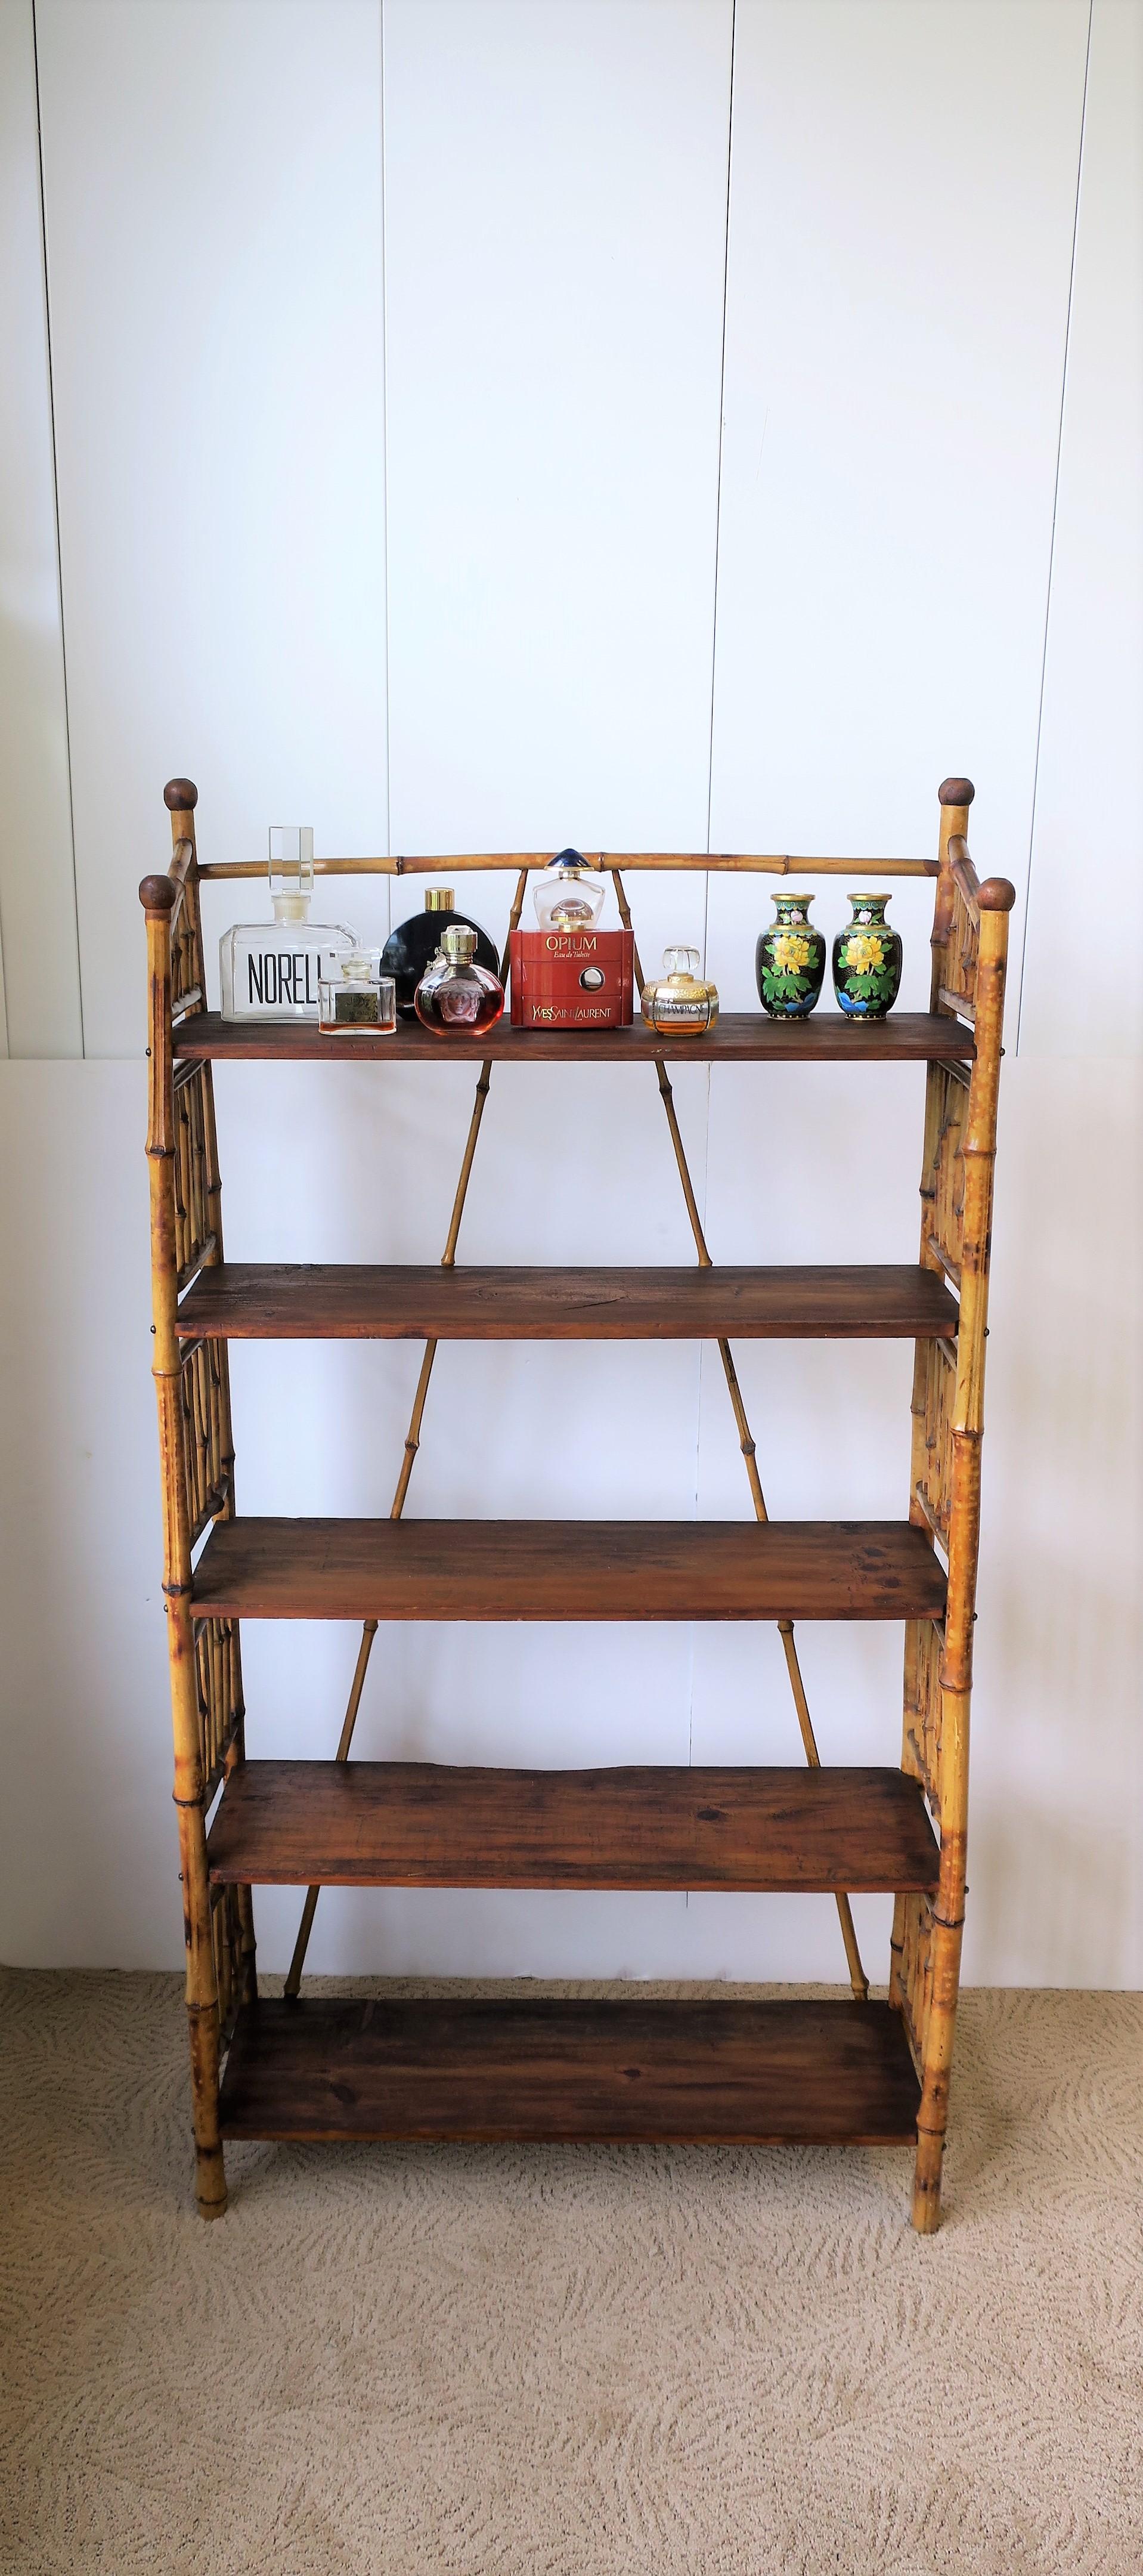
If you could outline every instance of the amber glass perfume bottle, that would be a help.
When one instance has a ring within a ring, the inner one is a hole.
[[[274,922],[232,927],[220,941],[221,1014],[223,1018],[317,1019],[319,1006],[319,984],[322,973],[337,975],[339,958],[355,946],[355,934],[344,925],[311,923],[308,916],[314,881],[312,827],[280,826],[270,827],[268,870]]]
[[[453,924],[444,933],[439,955],[429,964],[415,992],[415,1011],[422,1023],[436,1034],[471,1038],[489,1028],[503,1014],[504,992],[500,979],[477,963],[477,931],[468,925]]]
[[[654,1032],[667,1035],[698,1035],[716,1025],[720,1001],[715,985],[699,976],[699,951],[691,946],[669,946],[663,953],[663,972],[659,978],[649,981],[642,992],[641,1006],[643,1019]]]
[[[383,948],[381,958],[382,971],[395,980],[397,1009],[405,1018],[414,1016],[416,989],[427,967],[439,951],[444,930],[456,924],[476,931],[476,963],[496,976],[499,960],[491,939],[480,926],[455,909],[455,892],[451,887],[431,886],[426,889],[423,908],[393,930]]]
[[[605,886],[600,872],[590,870],[579,851],[569,848],[559,854],[535,886],[533,899],[537,919],[541,930],[559,932],[583,932],[591,929],[597,921],[605,900]]]

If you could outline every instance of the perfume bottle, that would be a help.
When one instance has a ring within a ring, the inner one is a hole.
[[[430,962],[416,989],[415,1010],[423,1025],[437,1034],[471,1037],[489,1028],[503,1014],[504,992],[499,977],[483,968],[476,960],[478,934],[472,926],[454,923],[444,933],[439,954]]]
[[[663,956],[663,972],[661,978],[647,982],[640,1000],[644,1021],[655,1032],[666,1035],[696,1035],[714,1027],[718,1017],[719,1002],[716,986],[699,975],[699,951],[691,946],[682,945],[666,947]]]
[[[356,946],[354,933],[344,925],[310,923],[308,916],[313,890],[313,827],[278,826],[270,828],[268,870],[274,918],[272,924],[235,925],[220,940],[221,1013],[223,1018],[314,1019],[318,1013],[320,976],[337,973],[339,957]]]
[[[375,1035],[393,1034],[397,1023],[394,978],[381,973],[381,950],[353,948],[339,959],[339,972],[319,977],[319,1029],[328,1035],[353,1034],[364,1030]]]
[[[422,912],[409,918],[392,931],[381,953],[382,971],[395,979],[397,1010],[407,1018],[414,1015],[416,989],[429,963],[438,954],[444,930],[457,924],[477,932],[476,963],[496,976],[499,960],[491,939],[480,926],[455,909],[455,893],[451,887],[427,887]]]
[[[598,920],[605,898],[605,886],[600,873],[589,870],[580,853],[569,847],[560,853],[534,887],[534,907],[541,930],[580,932],[591,929]]]

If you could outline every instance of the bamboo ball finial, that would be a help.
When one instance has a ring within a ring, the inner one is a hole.
[[[150,913],[168,912],[173,908],[177,890],[169,875],[154,874],[144,878],[139,885],[139,899],[145,910]]]
[[[970,806],[974,799],[975,791],[972,781],[962,777],[950,777],[943,781],[938,791],[939,802],[943,806]]]
[[[982,882],[978,889],[978,900],[981,910],[1010,912],[1016,902],[1016,890],[1011,881],[1001,877],[991,877]]]
[[[197,788],[188,778],[173,778],[164,787],[164,802],[170,811],[193,811],[197,804]]]

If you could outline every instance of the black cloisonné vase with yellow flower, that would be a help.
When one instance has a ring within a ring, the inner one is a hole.
[[[756,948],[756,982],[763,1009],[773,1017],[806,1016],[812,1011],[820,996],[825,974],[826,946],[824,935],[809,919],[810,895],[783,893],[773,897],[777,917],[774,924],[759,936]]]
[[[884,921],[888,894],[850,894],[852,917],[849,926],[834,938],[832,957],[834,987],[839,1006],[846,1015],[875,1019],[884,1018],[897,998],[902,973],[902,944],[898,932]]]

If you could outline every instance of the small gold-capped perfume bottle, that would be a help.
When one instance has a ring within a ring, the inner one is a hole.
[[[662,976],[645,984],[641,1004],[644,1022],[659,1035],[698,1035],[715,1026],[718,1016],[719,1002],[716,986],[699,975],[699,950],[683,944],[664,949]]]
[[[319,981],[319,1029],[328,1035],[367,1033],[380,1036],[394,1033],[396,1025],[396,995],[394,978],[381,973],[381,949],[353,948],[339,958],[337,972],[323,973]]]

